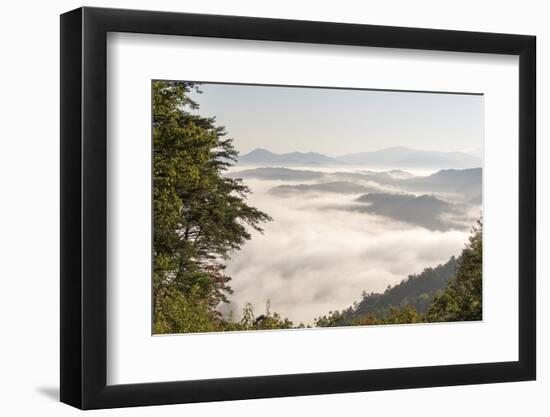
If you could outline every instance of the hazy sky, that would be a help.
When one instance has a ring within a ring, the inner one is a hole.
[[[451,151],[473,151],[482,147],[483,135],[483,96],[468,95],[312,88],[278,87],[251,85],[201,84],[202,94],[191,94],[200,106],[199,114],[216,117],[218,124],[225,126],[237,149],[243,154],[259,147],[278,153],[297,151],[304,152],[315,151],[331,156],[382,149],[387,147],[402,146],[426,150]]]

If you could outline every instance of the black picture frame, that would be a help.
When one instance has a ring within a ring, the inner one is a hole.
[[[536,84],[536,38],[531,36],[334,23],[164,12],[94,8],[83,7],[61,15],[61,307],[61,401],[82,409],[89,409],[275,397],[532,380],[536,377],[536,134],[535,128]],[[277,41],[518,55],[519,62],[519,361],[505,362],[282,375],[119,385],[107,386],[107,287],[106,283],[107,245],[106,40],[108,32],[121,32]]]

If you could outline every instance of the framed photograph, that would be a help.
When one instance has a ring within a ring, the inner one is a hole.
[[[61,15],[61,402],[87,409],[533,380],[536,376],[536,249],[535,36],[225,16],[92,8],[84,7]]]

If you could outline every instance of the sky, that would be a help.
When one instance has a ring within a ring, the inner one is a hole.
[[[478,153],[483,141],[483,96],[477,95],[316,88],[223,84],[208,83],[200,86],[202,94],[192,93],[192,97],[200,106],[198,113],[204,116],[216,116],[217,124],[225,126],[229,136],[233,138],[235,146],[243,155],[257,148],[264,148],[276,153],[295,152],[318,152],[330,156],[339,156],[350,153],[373,151],[390,147],[401,146],[424,150]]]

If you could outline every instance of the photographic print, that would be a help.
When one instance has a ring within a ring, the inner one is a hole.
[[[167,334],[451,322],[482,320],[482,228],[483,95],[476,94],[236,84],[152,80],[153,187],[153,228],[152,321],[154,334]]]

